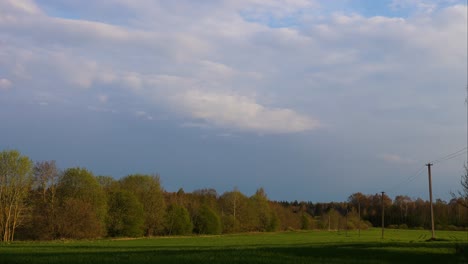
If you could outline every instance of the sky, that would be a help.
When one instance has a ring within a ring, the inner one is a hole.
[[[467,82],[467,0],[215,0],[194,1],[114,0],[0,0],[0,150],[16,149],[35,161],[56,160],[60,168],[84,167],[96,174],[120,178],[132,173],[159,174],[164,188],[168,191],[214,188],[220,193],[237,188],[248,196],[261,186],[272,200],[302,200],[316,202],[343,201],[354,192],[373,194],[385,191],[392,197],[401,194],[428,199],[428,185],[425,164],[467,147],[467,112],[465,103]],[[467,155],[460,155],[446,161],[435,163],[432,169],[434,197],[449,200],[450,192],[460,189],[460,178]]]

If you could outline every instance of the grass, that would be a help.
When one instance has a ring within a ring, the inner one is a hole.
[[[384,240],[380,239],[380,229],[373,229],[368,231],[362,231],[360,238],[356,232],[337,232],[317,231],[243,234],[214,236],[172,237],[130,239],[79,241],[25,242],[16,242],[9,244],[0,244],[0,263],[97,263],[101,264],[112,263],[468,263],[468,241],[466,232],[440,231],[436,233],[438,240],[428,242],[430,231],[412,230],[386,230]]]

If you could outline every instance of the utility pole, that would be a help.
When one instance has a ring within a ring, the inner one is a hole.
[[[384,194],[386,193],[382,191],[381,193],[382,195],[381,199],[382,209],[382,230],[381,239],[385,238],[384,237]]]
[[[435,238],[434,221],[433,205],[432,196],[432,189],[431,172],[431,166],[434,164],[429,163],[425,165],[428,167],[428,171],[429,189],[430,202],[431,218],[432,234],[432,238],[430,239],[434,240]]]

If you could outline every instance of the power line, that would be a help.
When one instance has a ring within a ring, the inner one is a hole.
[[[416,179],[420,176],[421,176],[426,166],[421,166],[418,171],[408,177],[390,188],[386,189],[388,193],[391,193],[397,190],[404,185],[408,184]],[[464,148],[457,151],[441,157],[433,161],[430,162],[433,164],[439,163],[458,157],[467,153],[467,147],[464,147]]]
[[[402,185],[407,184],[413,181],[418,177],[421,175],[425,168],[425,166],[421,166],[419,170],[416,173],[412,174],[404,180],[388,189],[387,192],[391,193],[392,192],[400,188]]]
[[[465,148],[459,150],[455,152],[442,157],[432,161],[433,164],[438,163],[449,160],[454,158],[465,154],[466,152],[467,154],[467,147],[463,147]]]

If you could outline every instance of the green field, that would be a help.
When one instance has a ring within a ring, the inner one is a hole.
[[[265,233],[212,236],[172,237],[110,240],[35,242],[16,242],[9,244],[0,244],[0,263],[158,263],[468,263],[468,232],[440,231],[436,233],[438,241],[426,242],[430,237],[430,231],[402,230],[386,230],[384,240],[380,239],[380,229],[373,229],[368,231],[362,231],[359,238],[357,231],[349,232],[335,232],[319,231],[297,232]]]

